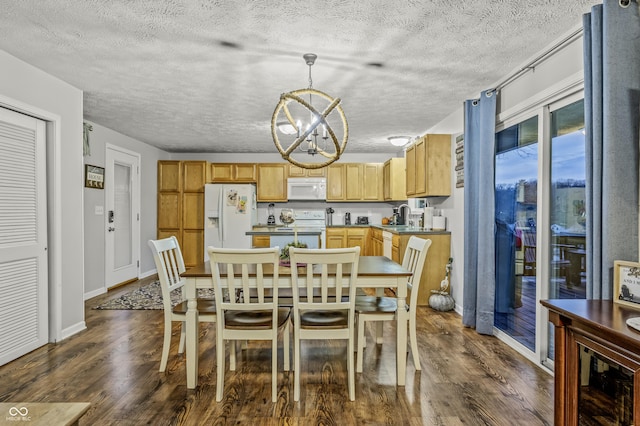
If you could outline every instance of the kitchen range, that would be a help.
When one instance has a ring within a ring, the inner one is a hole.
[[[283,209],[280,216],[283,226],[259,226],[245,233],[249,236],[264,235],[270,236],[270,247],[276,246],[283,247],[295,240],[299,242],[307,244],[307,248],[323,248],[325,243],[326,219],[324,210],[297,210]]]

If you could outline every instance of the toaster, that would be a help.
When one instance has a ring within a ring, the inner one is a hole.
[[[360,216],[358,217],[357,218],[357,224],[365,224],[365,225],[369,223],[368,221],[368,217],[364,216]]]

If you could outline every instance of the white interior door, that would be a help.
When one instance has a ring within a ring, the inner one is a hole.
[[[46,151],[45,122],[19,113],[0,108],[0,366],[43,345],[48,342],[48,272],[47,249],[46,166]]]
[[[106,201],[106,212],[105,219],[106,231],[105,265],[106,277],[105,281],[107,288],[138,278],[139,270],[139,242],[140,238],[139,225],[139,168],[140,158],[139,154],[111,146],[107,146],[106,153],[105,179]]]

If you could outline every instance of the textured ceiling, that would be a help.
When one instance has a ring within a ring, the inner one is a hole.
[[[308,87],[308,68],[301,56],[309,51],[319,56],[312,69],[313,87],[342,100],[350,135],[347,152],[396,152],[386,139],[389,135],[419,135],[460,107],[463,100],[487,88],[553,41],[581,23],[581,15],[600,0],[550,0],[528,1],[498,0],[396,0],[281,0],[259,1],[217,0],[3,0],[0,9],[0,48],[84,91],[84,118],[162,149],[177,152],[276,152],[270,135],[270,120],[281,93]]]

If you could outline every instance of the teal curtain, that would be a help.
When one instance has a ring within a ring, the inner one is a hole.
[[[585,128],[587,154],[587,299],[612,299],[613,295],[613,260],[638,261],[639,151],[640,89],[640,24],[638,0],[606,0],[602,4],[594,6],[589,14],[584,15]]]
[[[465,187],[464,224],[465,228],[464,265],[463,324],[468,327],[474,327],[478,333],[492,335],[494,323],[495,277],[495,216],[494,189],[496,94],[496,90],[485,90],[478,99],[465,101],[464,146],[464,171]]]

